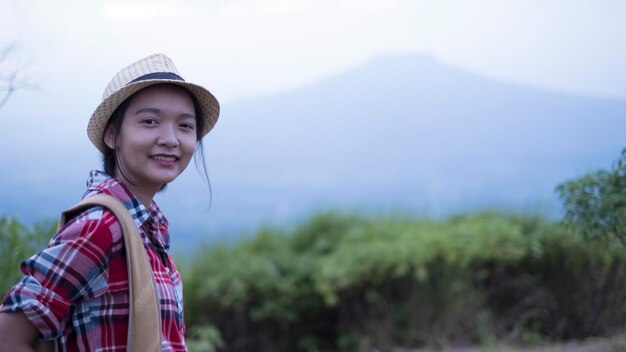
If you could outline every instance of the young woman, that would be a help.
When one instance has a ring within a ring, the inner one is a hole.
[[[181,278],[168,252],[169,246],[168,222],[153,199],[156,193],[178,177],[188,165],[196,149],[202,159],[202,138],[212,129],[219,115],[219,104],[210,92],[202,87],[182,80],[170,58],[160,54],[155,54],[132,64],[120,71],[106,88],[103,100],[92,115],[88,125],[88,137],[103,155],[103,171],[92,171],[89,175],[85,197],[103,193],[114,197],[121,201],[130,213],[141,237],[155,279],[161,322],[161,351],[185,351]],[[58,351],[126,351],[127,345],[129,303],[126,255],[120,224],[109,209],[94,207],[75,216],[54,236],[48,247],[22,263],[23,279],[5,295],[0,311],[0,351],[29,351],[35,339],[54,340]]]

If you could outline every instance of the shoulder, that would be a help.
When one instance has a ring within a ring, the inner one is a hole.
[[[98,206],[94,206],[73,215],[52,239],[52,246],[67,242],[86,240],[97,243],[99,247],[109,247],[114,243],[119,242],[122,238],[121,227],[115,215],[108,209]]]

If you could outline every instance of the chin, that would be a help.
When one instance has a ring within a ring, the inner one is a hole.
[[[173,182],[180,174],[181,173],[169,173],[163,174],[163,173],[159,175],[155,175],[153,178],[154,183],[161,184],[165,184]]]
[[[157,184],[166,185],[172,182],[177,178],[175,177],[171,178],[162,178],[156,181],[155,183]]]

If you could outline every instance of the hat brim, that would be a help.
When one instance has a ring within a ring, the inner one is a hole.
[[[140,90],[153,85],[162,84],[172,84],[180,86],[188,90],[198,101],[200,108],[198,119],[203,119],[203,131],[199,131],[198,139],[204,137],[214,126],[218,120],[220,108],[219,103],[212,93],[203,87],[192,83],[177,80],[161,79],[154,79],[152,80],[143,80],[129,84],[116,91],[101,102],[92,115],[87,126],[87,132],[90,140],[103,154],[106,150],[106,146],[103,140],[103,136],[109,119],[115,110],[128,98]]]

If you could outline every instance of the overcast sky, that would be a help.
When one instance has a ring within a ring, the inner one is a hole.
[[[626,98],[626,1],[620,0],[336,0],[105,0],[95,1],[73,0],[0,0],[0,44],[18,43],[21,61],[44,93],[56,96],[85,94],[87,110],[94,106],[110,77],[124,65],[155,52],[164,52],[173,58],[184,76],[207,85],[222,102],[289,89],[328,76],[377,56],[402,53],[422,53],[463,68],[501,79],[587,95]]]
[[[102,92],[113,75],[127,64],[156,52],[163,52],[172,57],[184,79],[207,86],[225,107],[245,98],[285,91],[318,81],[384,55],[427,55],[451,65],[497,79],[582,95],[626,99],[626,0],[327,0],[58,0],[0,0],[0,48],[15,43],[14,59],[0,66],[1,71],[17,66],[37,89],[32,91],[18,91],[0,111],[4,131],[10,131],[0,143],[0,157],[26,164],[30,177],[37,177],[37,168],[43,164],[55,165],[54,154],[78,150],[91,150],[90,164],[99,165],[98,155],[84,136],[88,118],[100,101]]]

